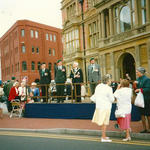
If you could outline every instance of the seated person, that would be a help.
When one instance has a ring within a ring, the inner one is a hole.
[[[26,86],[25,88],[26,83],[25,82],[21,82],[21,86],[18,88],[20,99],[21,97],[21,101],[25,101],[26,99],[27,94],[28,94],[26,90]]]
[[[40,102],[40,98],[37,98],[41,95],[40,94],[39,88],[35,87],[38,85],[34,82],[33,83],[32,81],[30,90],[29,94],[30,92],[30,96],[34,101],[35,102]]]
[[[10,91],[8,99],[10,101],[17,99],[21,100],[20,99],[19,94],[19,89],[18,91],[19,86],[19,82],[15,82],[13,85],[13,86]]]

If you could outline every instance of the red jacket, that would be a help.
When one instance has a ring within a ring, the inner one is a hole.
[[[12,87],[9,94],[8,100],[10,101],[14,99],[18,96],[19,96],[19,90],[17,94],[15,87]],[[17,89],[18,91],[18,88]]]

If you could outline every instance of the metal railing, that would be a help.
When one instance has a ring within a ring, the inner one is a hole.
[[[37,85],[37,89],[38,87],[40,91],[40,96],[34,96],[30,97],[30,95],[28,95],[26,96],[32,99],[33,99],[37,98],[40,99],[40,102],[37,103],[57,103],[59,98],[60,99],[62,100],[59,102],[72,103],[91,103],[90,96],[91,98],[91,95],[90,84],[97,84],[92,82],[92,83],[60,83],[46,84],[48,85],[44,84]],[[59,91],[57,91],[57,87],[59,86],[64,86],[64,88],[61,88],[64,90],[62,95],[59,94]],[[119,82],[117,81],[113,81],[113,83],[118,83],[116,84],[112,84],[113,92],[116,89]],[[81,90],[81,86],[84,86],[85,88],[85,93],[86,94],[82,95]],[[42,91],[42,87],[45,87],[45,95],[41,95]]]
[[[53,85],[49,84],[51,85],[41,84],[40,84],[35,87],[39,88],[40,92],[40,96],[33,96],[31,97],[29,92],[26,96],[28,100],[29,99],[40,99],[40,102],[35,102],[38,103],[52,103],[56,102],[57,103],[59,98],[63,99],[62,101],[66,103],[79,103],[83,102],[83,97],[84,99],[84,103],[86,102],[90,102],[89,97],[91,96],[90,91],[89,85],[85,83],[72,83],[74,84],[69,83],[65,84],[67,83],[58,83]],[[64,86],[64,90],[63,95],[59,95],[58,90],[57,92],[57,87],[59,86]],[[81,86],[84,86],[86,90],[86,94],[83,96],[81,92]],[[45,87],[45,95],[42,95],[42,87]],[[30,88],[28,85],[27,88]]]

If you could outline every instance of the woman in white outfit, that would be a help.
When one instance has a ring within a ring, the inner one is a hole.
[[[122,130],[126,130],[126,138],[122,140],[125,141],[130,141],[131,139],[130,134],[129,130],[130,131],[131,114],[132,104],[131,106],[132,90],[133,89],[129,88],[129,81],[125,79],[123,79],[118,87],[119,88],[115,91],[114,96],[116,97],[117,101],[117,109],[115,113],[116,117],[117,117],[117,121],[119,125],[119,126]]]
[[[110,116],[111,112],[112,104],[114,101],[114,97],[112,89],[110,86],[111,82],[111,76],[109,73],[102,78],[102,83],[97,85],[94,95],[90,99],[96,103],[96,107],[92,121],[93,122],[97,124],[102,127],[102,131],[101,142],[111,142],[112,140],[108,139],[110,138],[106,136],[106,129],[107,125],[109,125]]]

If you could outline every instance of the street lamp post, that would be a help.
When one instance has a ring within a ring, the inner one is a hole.
[[[81,10],[82,22],[82,30],[83,42],[83,46],[84,58],[84,62],[85,76],[85,80],[87,84],[87,78],[86,65],[86,52],[85,41],[85,37],[84,24],[84,15],[83,6],[84,0],[78,0],[78,2],[79,2],[81,6]]]

